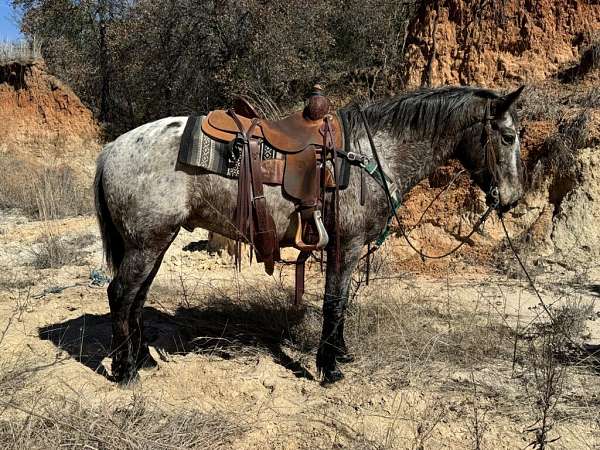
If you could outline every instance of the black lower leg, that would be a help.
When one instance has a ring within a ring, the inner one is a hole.
[[[153,271],[157,257],[156,253],[148,250],[130,249],[126,253],[115,277],[109,286],[108,293],[113,329],[112,352],[112,370],[113,378],[117,381],[127,383],[137,378],[138,358],[143,354],[141,350],[143,330],[140,326],[141,320],[141,308],[144,302],[139,302],[139,294],[143,294],[144,299],[147,289],[144,285],[149,276]]]
[[[339,334],[338,330],[341,323],[341,303],[339,298],[325,293],[323,309],[323,329],[320,343],[317,355],[317,367],[323,378],[323,383],[331,383],[339,380],[343,378],[343,373],[337,368],[337,359],[340,353],[338,338]]]
[[[147,297],[148,292],[161,265],[165,253],[177,234],[176,232],[167,242],[164,247],[153,252],[146,251],[145,260],[151,265],[152,269],[143,282],[136,296],[129,319],[129,323],[132,345],[133,357],[137,369],[144,368],[153,368],[158,366],[158,362],[150,355],[148,341],[145,335],[144,330],[143,308]]]
[[[134,379],[136,375],[134,363],[132,356],[132,348],[129,330],[128,316],[131,304],[126,295],[123,283],[118,275],[110,284],[108,288],[109,306],[110,304],[112,327],[112,342],[111,346],[112,364],[112,375],[115,381],[124,382],[128,382]]]
[[[354,361],[354,355],[350,352],[346,343],[344,335],[346,312],[347,299],[346,299],[343,312],[341,321],[337,329],[337,334],[336,343],[337,341],[338,354],[336,358],[337,362],[342,363],[349,363]]]
[[[350,286],[351,275],[358,262],[361,245],[356,245],[349,250],[343,251],[340,256],[341,263],[338,271],[333,264],[327,266],[326,285],[323,308],[323,330],[317,356],[317,367],[323,378],[323,383],[331,383],[343,379],[343,374],[336,364],[339,362],[349,362],[348,351],[343,335],[344,317]],[[328,261],[333,261],[335,256],[333,251],[328,251]]]
[[[130,329],[132,345],[133,358],[137,369],[146,368],[152,368],[158,365],[156,361],[151,355],[149,351],[149,345],[144,333],[143,315],[142,311],[143,305],[133,311],[131,320],[130,321]]]

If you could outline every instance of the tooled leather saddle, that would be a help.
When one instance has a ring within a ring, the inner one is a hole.
[[[264,263],[265,271],[271,275],[274,270],[274,263],[280,259],[278,234],[264,194],[263,185],[281,185],[283,197],[294,203],[296,226],[294,245],[300,252],[296,264],[296,286],[295,303],[300,303],[304,290],[304,263],[313,251],[325,249],[329,242],[329,236],[323,221],[325,193],[328,189],[336,191],[334,205],[338,203],[338,189],[347,185],[340,180],[349,175],[337,153],[344,149],[344,135],[341,122],[337,116],[329,113],[330,101],[322,94],[320,86],[315,86],[314,92],[309,96],[305,108],[280,120],[261,119],[253,107],[244,98],[236,100],[234,107],[228,110],[217,110],[210,112],[202,124],[202,132],[216,141],[241,143],[241,152],[238,182],[237,204],[234,221],[238,231],[236,242],[236,266],[240,268],[241,241],[249,242],[259,261]],[[260,150],[264,143],[280,154],[280,158],[262,160]],[[339,245],[339,233],[335,232],[336,244]],[[337,212],[334,207],[334,218],[337,223]]]

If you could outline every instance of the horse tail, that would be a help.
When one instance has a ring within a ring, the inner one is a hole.
[[[113,273],[117,271],[120,266],[124,256],[124,242],[120,234],[111,217],[105,196],[103,182],[105,159],[107,154],[106,148],[100,154],[98,158],[96,172],[94,182],[95,204],[96,213],[101,235],[106,263]]]

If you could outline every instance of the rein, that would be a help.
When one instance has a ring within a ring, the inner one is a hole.
[[[549,306],[545,303],[540,293],[528,271],[511,239],[505,224],[504,219],[502,214],[499,214],[501,224],[509,246],[514,255],[528,282],[535,294],[542,308],[550,320],[553,327],[560,332],[567,342],[581,353],[588,355],[579,362],[582,362],[589,358],[598,356],[599,351],[590,351],[585,348],[585,346],[577,342],[572,338],[570,333],[566,331],[562,323],[558,321],[552,313]],[[521,331],[522,335],[533,322],[533,321]]]
[[[391,213],[386,227],[378,239],[375,246],[371,248],[370,244],[367,252],[360,260],[367,258],[366,271],[366,285],[369,281],[370,255],[379,249],[389,232],[389,226],[392,219],[396,218],[402,234],[409,246],[424,259],[440,259],[448,256],[459,250],[481,226],[487,219],[491,213],[499,207],[499,194],[497,184],[497,160],[491,140],[492,131],[491,126],[490,101],[489,98],[486,105],[482,138],[485,153],[486,165],[493,179],[493,183],[488,194],[494,201],[479,219],[466,237],[462,238],[462,242],[451,250],[441,255],[429,255],[424,253],[422,249],[418,249],[410,240],[396,213],[401,203],[391,195],[388,183],[388,179],[383,170],[365,114],[363,109],[359,108],[360,113],[376,164],[379,177],[374,177],[383,188],[390,207]],[[566,331],[561,323],[557,321],[549,306],[545,303],[540,293],[528,271],[511,239],[505,224],[503,215],[500,210],[498,214],[509,246],[525,276],[551,323],[563,336],[567,342],[582,353],[589,354],[585,359],[596,356],[599,351],[589,352],[584,345],[574,341],[570,334]],[[425,213],[439,197],[458,176],[460,172],[445,189],[438,193],[427,207]],[[367,171],[370,175],[374,176],[375,170],[367,170],[366,157],[364,157],[360,166]],[[424,212],[417,223],[421,222]]]

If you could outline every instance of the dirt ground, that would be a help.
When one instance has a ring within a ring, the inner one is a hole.
[[[344,366],[345,380],[330,387],[320,386],[314,360],[319,333],[323,280],[315,263],[310,270],[305,307],[295,311],[291,306],[293,274],[287,266],[269,278],[256,263],[237,274],[228,255],[207,252],[204,232],[182,232],[169,250],[145,305],[146,331],[160,368],[142,371],[139,383],[123,388],[110,381],[110,317],[103,279],[101,249],[95,219],[90,216],[45,222],[31,221],[11,211],[0,214],[0,365],[0,380],[13,383],[0,392],[0,421],[11,422],[22,437],[30,425],[23,425],[31,414],[57,426],[75,404],[79,411],[116,411],[142,399],[171,415],[183,411],[219,418],[221,436],[213,436],[221,448],[249,449],[344,448],[453,449],[485,448],[504,449],[524,448],[535,441],[545,385],[542,381],[550,369],[534,353],[537,330],[548,321],[521,275],[509,277],[489,268],[476,267],[458,259],[425,275],[389,261],[397,241],[391,240],[375,262],[376,270],[368,287],[362,283],[350,306],[347,337],[357,360]],[[600,384],[593,358],[577,357],[555,367],[560,379],[551,401],[549,441],[558,438],[546,447],[559,449],[600,448]],[[536,281],[552,311],[579,311],[584,315],[578,323],[586,343],[600,342],[598,294],[598,266],[581,270],[550,264],[534,268]],[[78,244],[75,262],[58,269],[34,268],[47,229]],[[178,448],[139,439],[130,448]],[[59,445],[47,434],[48,449]]]

